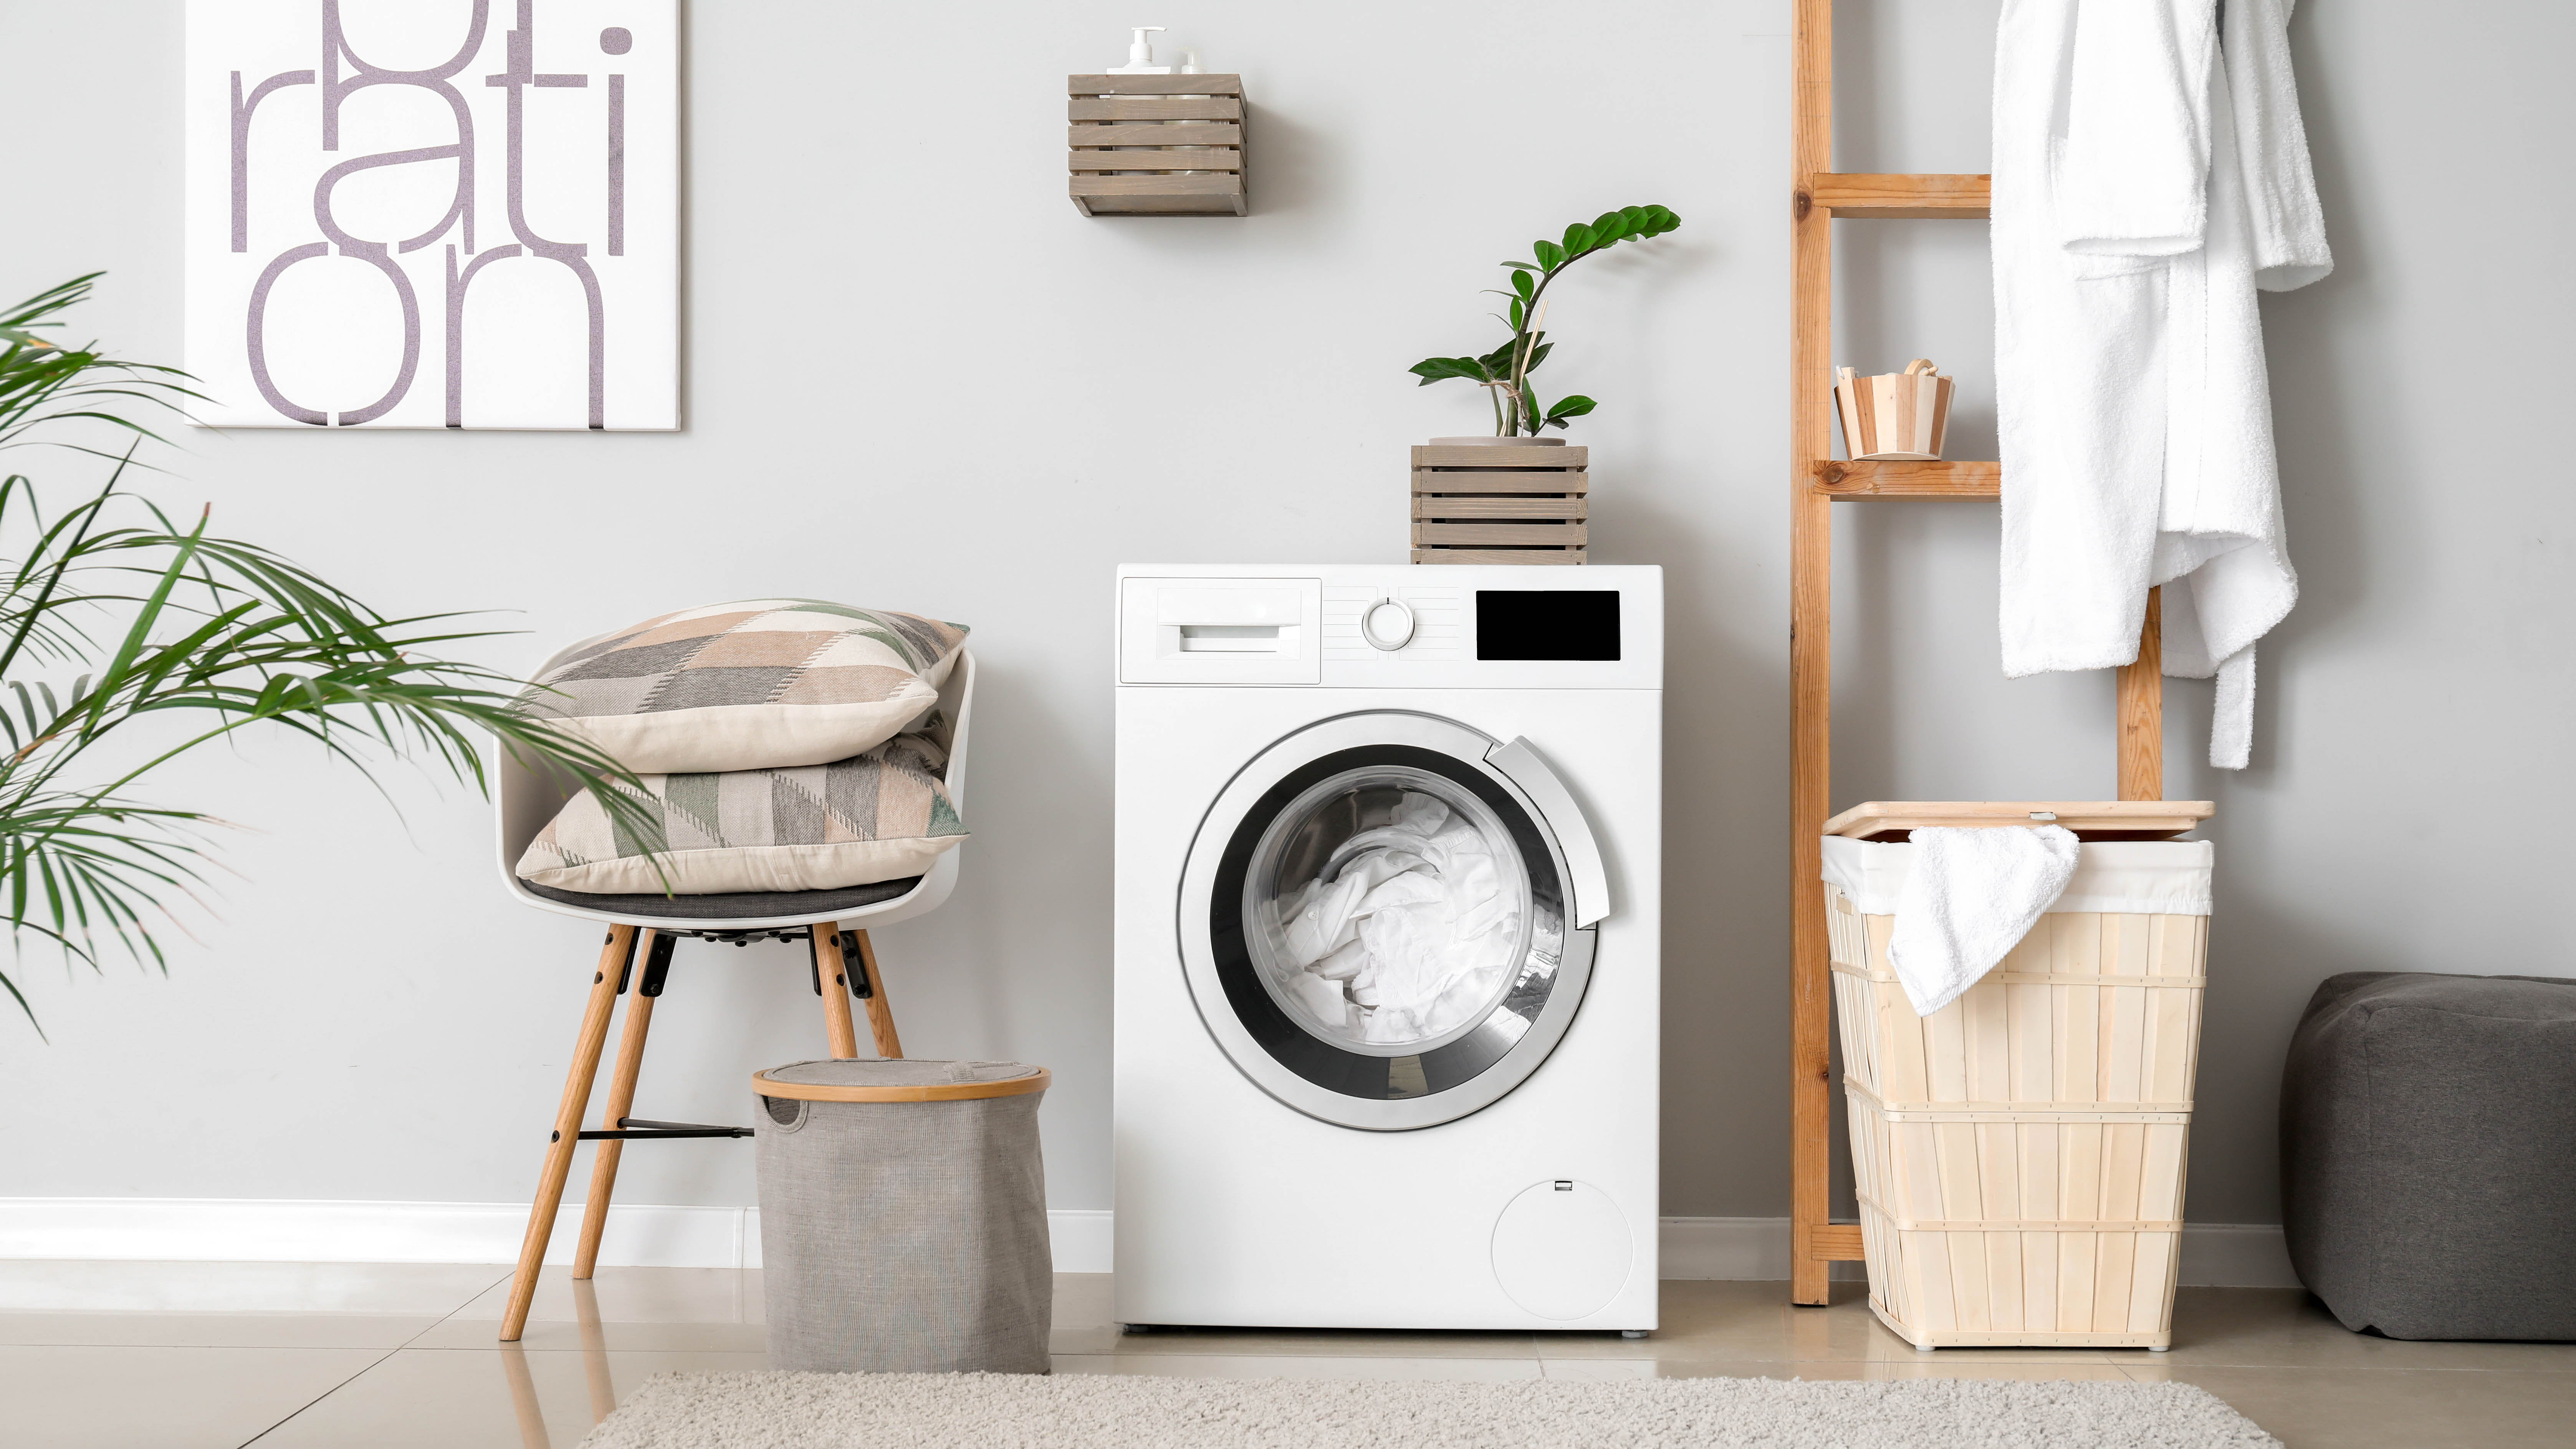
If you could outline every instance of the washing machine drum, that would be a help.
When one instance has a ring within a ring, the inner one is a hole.
[[[1331,1123],[1366,1130],[1411,1130],[1453,1120],[1493,1104],[1530,1076],[1563,1036],[1581,1000],[1592,962],[1593,931],[1574,927],[1569,855],[1591,862],[1598,856],[1569,796],[1522,741],[1508,747],[1460,723],[1423,714],[1382,710],[1325,720],[1280,740],[1247,765],[1219,797],[1197,833],[1182,877],[1180,925],[1184,969],[1201,1018],[1238,1069],[1282,1104]]]

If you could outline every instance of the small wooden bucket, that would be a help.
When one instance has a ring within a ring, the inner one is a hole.
[[[1915,359],[1903,373],[1859,377],[1851,367],[1838,368],[1835,390],[1847,452],[1855,460],[1938,460],[1942,453],[1953,390],[1953,379],[1938,374],[1929,359]]]

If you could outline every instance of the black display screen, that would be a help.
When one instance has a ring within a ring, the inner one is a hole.
[[[1478,590],[1477,595],[1477,659],[1497,661],[1616,661],[1621,658],[1619,590]]]

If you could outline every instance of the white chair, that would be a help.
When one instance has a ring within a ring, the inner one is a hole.
[[[921,877],[841,890],[700,896],[592,895],[532,886],[514,871],[529,844],[579,787],[568,775],[532,768],[498,751],[499,859],[504,884],[514,897],[538,909],[603,923],[607,929],[535,1196],[500,1337],[515,1342],[522,1333],[576,1147],[582,1139],[599,1142],[572,1276],[591,1278],[624,1140],[750,1136],[750,1129],[654,1121],[629,1117],[653,1008],[678,938],[694,937],[741,945],[758,938],[807,941],[832,1057],[859,1056],[850,995],[863,1001],[877,1056],[901,1057],[901,1045],[866,929],[926,914],[949,898],[958,876],[960,850],[950,849]],[[949,748],[945,784],[952,803],[963,813],[975,660],[962,649],[939,694]],[[601,1129],[581,1129],[613,1011],[640,962],[643,968],[627,1013]]]

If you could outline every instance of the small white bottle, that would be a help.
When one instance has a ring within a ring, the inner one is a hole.
[[[1149,33],[1159,33],[1167,28],[1158,26],[1132,26],[1133,37],[1129,51],[1127,64],[1109,69],[1106,73],[1113,75],[1172,74],[1174,67],[1153,64],[1152,46],[1147,37]]]
[[[1167,27],[1153,26],[1131,27],[1132,35],[1127,64],[1109,69],[1107,75],[1164,75],[1174,73],[1174,66],[1155,64],[1149,33],[1162,33]],[[1133,150],[1141,152],[1169,149],[1158,147],[1116,147],[1119,151]],[[1139,171],[1112,174],[1166,174],[1155,172]]]

